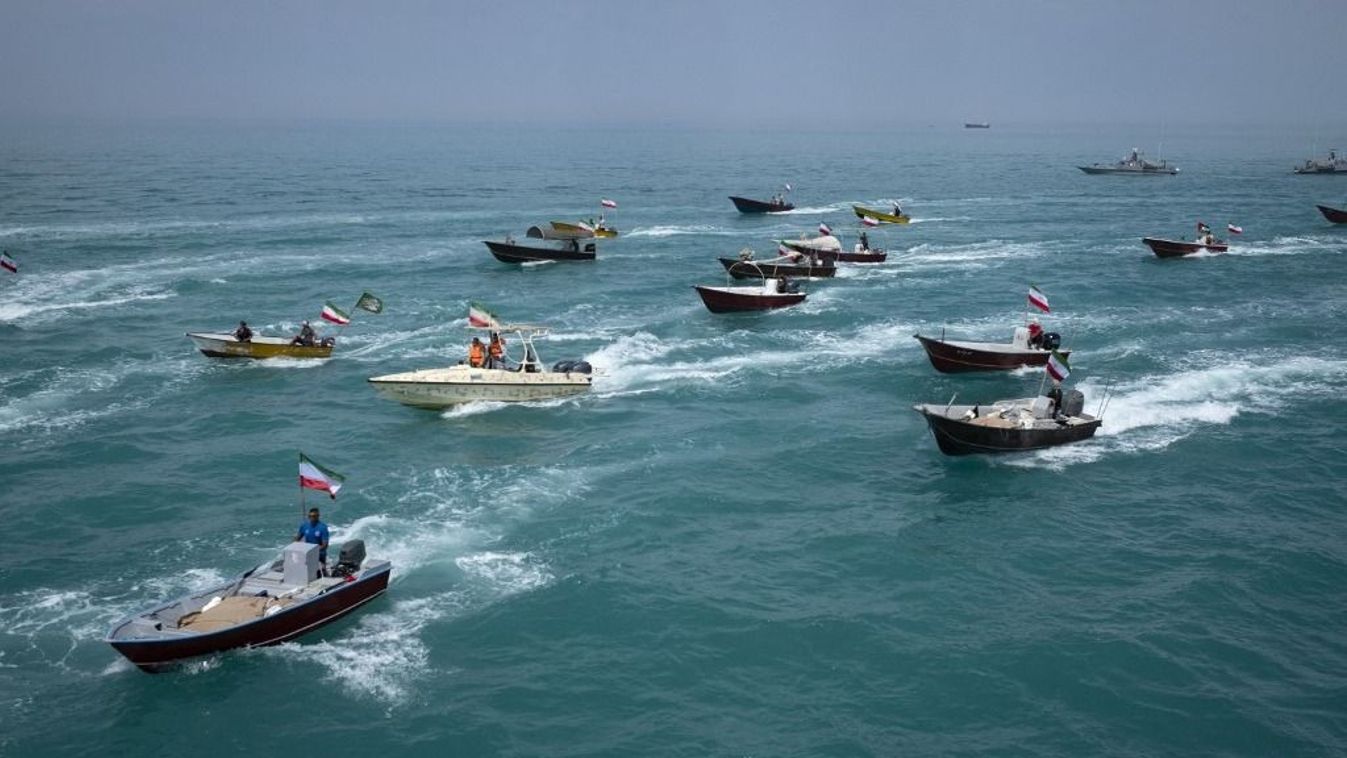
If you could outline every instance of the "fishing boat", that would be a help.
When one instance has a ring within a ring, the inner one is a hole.
[[[730,195],[731,200],[740,213],[751,214],[775,213],[793,210],[795,206],[783,197],[775,198],[771,201],[763,201]]]
[[[1169,258],[1185,256],[1203,252],[1223,253],[1228,251],[1228,246],[1224,241],[1216,240],[1209,242],[1189,242],[1147,237],[1141,241],[1149,247],[1158,258]]]
[[[736,258],[722,257],[718,259],[732,277],[739,279],[747,279],[767,277],[777,278],[783,276],[794,278],[834,278],[837,268],[834,262],[821,260],[814,256],[797,253],[763,261],[752,260],[752,250],[745,250]],[[750,263],[754,265],[744,265]]]
[[[506,324],[475,328],[516,335],[523,347],[523,355],[518,364],[510,365],[508,359],[499,367],[475,366],[463,363],[443,368],[424,369],[369,378],[368,382],[384,397],[409,406],[438,409],[475,401],[522,402],[557,398],[588,392],[592,382],[592,367],[585,361],[559,361],[548,370],[538,356],[532,340],[548,333],[547,327],[522,324]]]
[[[987,405],[918,404],[913,407],[926,420],[941,452],[951,456],[1029,451],[1082,441],[1091,438],[1102,424],[1101,419],[1084,413],[1084,395],[1076,390],[1070,390],[1062,394],[1060,402],[1049,396],[997,401]]]
[[[909,224],[912,218],[907,214],[887,212],[859,205],[853,205],[853,210],[858,218],[871,218],[878,222],[894,224]]]
[[[509,236],[503,241],[484,241],[493,256],[501,262],[518,264],[542,261],[592,261],[596,259],[596,245],[592,242],[588,242],[581,246],[581,240],[593,239],[594,235],[593,230],[559,230],[534,226],[528,229],[526,234],[529,238],[555,241],[559,243],[557,247],[542,247],[518,244]]]
[[[349,540],[341,548],[338,563],[328,576],[320,570],[318,545],[299,541],[285,546],[279,558],[262,564],[225,583],[161,604],[120,621],[111,628],[105,641],[139,668],[154,673],[189,659],[233,649],[272,645],[293,639],[338,619],[381,595],[387,588],[393,565],[388,560],[365,560],[365,548],[362,540]]]
[[[581,234],[588,233],[589,237],[606,238],[616,238],[619,234],[619,230],[606,224],[601,220],[595,224],[583,222],[575,222],[553,221],[549,223],[555,231],[563,233]]]
[[[1093,175],[1104,174],[1133,175],[1174,175],[1180,172],[1178,168],[1169,166],[1166,161],[1153,162],[1144,158],[1143,154],[1139,149],[1133,148],[1130,155],[1112,164],[1104,164],[1096,163],[1089,166],[1076,166],[1084,173]]]
[[[282,357],[305,359],[329,358],[335,345],[335,339],[330,337],[315,345],[295,345],[292,338],[285,337],[254,335],[249,341],[241,341],[231,333],[186,333],[205,356],[220,358],[234,358],[265,359]]]
[[[708,310],[714,313],[723,313],[768,310],[792,306],[804,302],[807,297],[806,293],[800,292],[784,277],[774,278],[764,276],[759,269],[758,275],[763,279],[762,285],[720,287],[701,285],[694,286]],[[735,266],[757,267],[757,263],[752,261],[741,261]]]
[[[1011,342],[1007,343],[954,340],[946,340],[943,333],[939,338],[929,337],[918,334],[913,335],[921,344],[934,368],[943,373],[959,373],[985,371],[1009,371],[1025,366],[1045,366],[1054,350],[1064,357],[1069,357],[1071,351],[1060,349],[1060,335],[1054,332],[1044,332],[1036,344],[1031,344],[1028,327],[1021,326],[1015,329]]]
[[[1326,219],[1333,223],[1338,224],[1347,223],[1347,210],[1343,210],[1321,205],[1316,205],[1318,209]]]
[[[862,242],[856,243],[851,251],[844,250],[836,237],[831,235],[823,235],[815,238],[796,240],[781,240],[779,244],[791,250],[808,255],[816,255],[820,260],[859,263],[880,263],[886,261],[887,255],[886,251],[868,248],[868,238],[862,235]]]
[[[1347,158],[1337,156],[1335,150],[1330,150],[1326,159],[1308,159],[1300,166],[1293,168],[1293,172],[1297,174],[1338,174],[1347,173]]]

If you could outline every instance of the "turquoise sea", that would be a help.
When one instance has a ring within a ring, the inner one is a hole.
[[[1347,231],[1324,222],[1314,204],[1347,205],[1347,177],[1294,177],[1290,167],[1331,147],[1321,130],[940,125],[887,132],[821,133],[439,127],[434,125],[6,124],[0,144],[0,243],[21,265],[0,287],[0,755],[273,755],[303,747],[331,755],[1241,755],[1340,755],[1347,751],[1347,403]],[[338,500],[315,497],[338,542],[356,536],[395,565],[389,593],[357,614],[289,645],[221,655],[157,677],[136,671],[101,640],[111,623],[149,604],[218,582],[276,554],[300,520],[296,467],[300,450],[349,477]],[[1102,432],[1086,443],[1012,457],[941,456],[913,403],[992,400],[1035,392],[1041,373],[950,377],[933,371],[912,333],[1003,339],[1023,318],[1030,283],[1046,291],[1090,412],[1111,391]],[[550,324],[543,360],[586,358],[600,370],[591,394],[562,401],[424,411],[378,399],[366,377],[457,362],[464,355],[468,301],[482,301],[507,320]],[[916,220],[870,233],[891,260],[810,285],[804,306],[762,315],[709,315],[690,287],[726,281],[716,258],[831,224],[849,246],[858,228],[848,206],[899,201]],[[291,333],[330,300],[347,307],[366,289],[384,298],[384,314],[358,313],[329,361],[222,362],[198,355],[183,333],[250,323],[259,333]],[[620,203],[607,217],[623,232],[592,263],[512,267],[493,260],[482,243],[548,220],[596,217],[603,196]],[[1139,243],[1142,235],[1192,236],[1196,221],[1244,226],[1230,253],[1161,262]],[[1161,144],[1178,177],[1089,177],[1073,165],[1116,160],[1136,145],[1154,156]],[[726,195],[768,196],[790,181],[797,211],[763,218],[738,215]]]

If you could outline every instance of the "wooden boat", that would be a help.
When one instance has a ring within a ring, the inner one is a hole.
[[[589,237],[606,238],[616,238],[619,233],[617,229],[602,223],[592,226],[583,222],[574,222],[552,221],[550,224],[554,231],[581,234],[588,233]]]
[[[532,338],[547,334],[546,326],[507,324],[482,328],[487,331],[515,333],[523,347],[523,356],[517,365],[497,367],[474,367],[463,363],[443,368],[425,369],[374,377],[367,380],[382,396],[409,406],[438,409],[475,401],[518,402],[542,400],[568,396],[588,392],[592,383],[592,367],[584,361],[560,361],[548,369],[539,360]]]
[[[853,205],[853,210],[857,217],[862,219],[868,217],[883,223],[900,224],[906,224],[910,223],[911,217],[906,214],[897,215],[892,213],[878,210],[859,205]]]
[[[735,196],[730,196],[731,201],[741,213],[750,214],[774,213],[792,210],[796,207],[790,202],[774,202],[762,201]]]
[[[1317,205],[1318,210],[1322,213],[1324,217],[1332,223],[1339,224],[1347,223],[1347,210],[1343,210],[1321,205]]]
[[[499,260],[506,263],[525,263],[539,261],[592,261],[596,259],[596,245],[592,242],[585,244],[582,249],[577,240],[566,240],[564,246],[557,248],[549,248],[520,245],[508,240],[503,242],[484,241],[492,254]]]
[[[1103,421],[1083,412],[1084,397],[1078,390],[1071,390],[1064,393],[1059,410],[1052,398],[1044,397],[997,401],[989,405],[918,404],[913,408],[925,418],[941,452],[950,455],[1001,453],[1027,451],[1077,442],[1093,437]]]
[[[756,261],[737,258],[720,257],[719,260],[731,276],[737,279],[747,279],[769,277],[777,278],[783,276],[794,278],[828,278],[835,277],[837,267],[832,261],[811,261],[807,259],[799,263],[789,262],[790,258],[781,258],[763,261]]]
[[[1206,251],[1218,253],[1228,252],[1228,245],[1222,241],[1207,244],[1196,242],[1179,241],[1148,237],[1141,239],[1154,253],[1158,257],[1165,258],[1180,257]]]
[[[386,590],[393,565],[384,559],[366,562],[363,540],[345,542],[331,576],[321,575],[318,559],[319,545],[297,542],[286,546],[279,559],[265,563],[223,584],[159,605],[120,621],[110,629],[105,641],[142,670],[153,673],[188,659],[238,648],[265,646],[288,641],[336,620],[376,598]]]
[[[806,301],[806,293],[796,291],[784,278],[771,278],[764,276],[762,285],[720,287],[701,285],[694,286],[707,308],[713,313],[721,313],[768,310],[791,306]],[[756,263],[745,261],[743,265],[756,267]]]
[[[943,373],[959,373],[983,371],[1009,371],[1025,366],[1045,366],[1054,348],[1062,356],[1069,357],[1071,351],[1060,349],[1060,336],[1050,332],[1043,335],[1043,344],[1048,347],[1029,346],[1027,327],[1017,327],[1011,343],[945,340],[943,335],[938,339],[917,334],[913,335],[925,350],[934,368]]]
[[[329,337],[320,344],[311,346],[293,345],[290,338],[284,337],[254,335],[249,342],[241,342],[232,333],[186,333],[203,354],[209,357],[263,359],[282,357],[306,359],[329,358],[336,341]]]
[[[860,242],[849,252],[842,249],[840,243],[835,237],[827,236],[806,240],[783,240],[779,243],[792,250],[806,254],[816,255],[820,260],[860,263],[882,263],[887,259],[887,253],[882,250],[865,248]],[[832,244],[828,244],[825,240],[832,240]]]
[[[1130,155],[1112,164],[1104,164],[1096,163],[1089,166],[1076,166],[1084,173],[1094,175],[1106,174],[1121,175],[1175,175],[1179,172],[1178,168],[1168,166],[1167,162],[1163,160],[1155,162],[1145,159],[1142,152],[1134,147]]]

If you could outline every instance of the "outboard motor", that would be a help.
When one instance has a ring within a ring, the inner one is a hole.
[[[1061,403],[1060,414],[1066,416],[1077,417],[1083,414],[1085,401],[1083,393],[1076,389],[1072,389],[1065,392]]]
[[[365,543],[361,539],[353,539],[344,543],[341,548],[337,565],[332,572],[333,576],[342,577],[349,576],[359,571],[366,557]]]
[[[1061,346],[1061,338],[1059,333],[1053,332],[1045,332],[1041,338],[1041,345],[1044,350],[1055,350]]]
[[[571,371],[574,361],[562,360],[555,363],[552,368],[552,371],[558,373],[565,373]]]
[[[576,373],[590,374],[592,371],[592,366],[587,361],[581,360],[573,362],[569,370]]]

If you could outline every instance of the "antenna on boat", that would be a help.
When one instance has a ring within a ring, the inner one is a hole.
[[[1102,421],[1104,411],[1111,399],[1111,380],[1106,386],[1101,400],[1099,409],[1096,414],[1096,418]]]
[[[944,415],[947,416],[950,408],[953,404],[956,398],[958,393],[956,391],[951,397],[947,404],[945,408]]]

